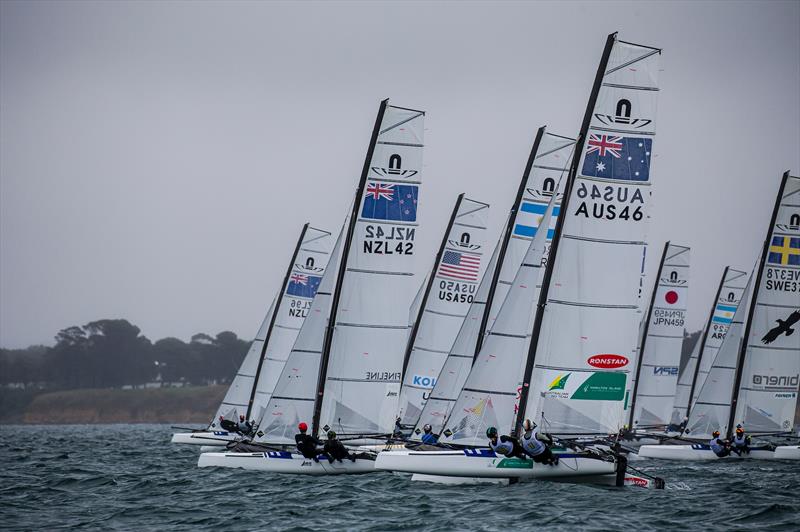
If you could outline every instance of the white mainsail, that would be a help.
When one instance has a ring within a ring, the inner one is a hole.
[[[209,430],[219,428],[219,417],[238,422],[238,415],[246,413],[250,396],[252,392],[259,361],[262,356],[264,343],[279,296],[275,296],[247,353],[213,418],[208,426]]]
[[[327,263],[330,246],[330,233],[305,224],[302,230],[281,286],[281,291],[263,322],[243,362],[209,427],[214,429],[220,416],[230,420],[238,421],[238,416],[243,415],[248,419],[260,419],[265,404],[263,395],[270,394],[279,373],[306,315],[308,307],[313,299]]]
[[[537,132],[515,200],[508,217],[505,231],[501,236],[486,272],[478,288],[476,297],[440,373],[430,397],[426,403],[411,439],[418,439],[424,424],[430,424],[436,433],[441,432],[461,389],[464,385],[484,336],[490,329],[496,317],[530,244],[542,223],[542,218],[551,197],[556,194],[556,206],[546,233],[545,260],[558,214],[561,194],[556,186],[568,168],[575,141],[569,138],[546,132],[546,127],[541,127]],[[537,282],[537,295],[541,285],[540,278]]]
[[[486,242],[486,228],[489,205],[466,198],[461,194],[458,199],[435,261],[433,273],[430,277],[423,298],[419,316],[412,330],[407,349],[407,360],[399,399],[401,424],[407,427],[415,424],[433,387],[474,298],[484,261]]]
[[[694,404],[707,376],[711,366],[721,346],[742,297],[748,278],[748,273],[729,267],[725,268],[708,320],[679,379],[676,394],[674,408],[672,416],[672,423],[678,425],[688,416],[690,405]]]
[[[318,392],[322,397],[315,410],[313,429],[317,434],[332,428],[343,434],[382,434],[391,433],[398,408],[398,396],[408,330],[408,312],[415,290],[414,270],[418,196],[421,183],[424,123],[424,112],[392,106],[385,100],[381,105],[358,189],[354,212],[344,244],[340,285],[332,304],[332,328],[327,333]]]
[[[488,427],[509,427],[513,426],[521,374],[526,358],[536,307],[537,282],[543,269],[547,232],[538,230],[529,246],[491,330],[485,340],[448,419],[440,441],[465,445],[479,445],[485,442],[485,432]],[[541,219],[543,226],[548,227],[553,214],[556,197],[554,193]]]
[[[255,441],[282,444],[293,444],[298,424],[302,421],[307,423],[312,419],[317,391],[320,363],[325,333],[329,318],[332,295],[335,289],[339,271],[344,232],[348,224],[346,220],[332,250],[328,264],[320,282],[314,299],[274,387],[273,392],[259,421],[259,430]]]
[[[549,259],[554,262],[533,359],[532,375],[524,410],[530,418],[543,418],[546,428],[554,433],[585,434],[615,432],[627,422],[627,398],[630,391],[629,375],[634,366],[640,319],[641,294],[640,288],[647,233],[652,178],[651,159],[655,128],[660,50],[617,40],[614,34],[609,36],[582,127],[577,165],[573,165],[562,212],[563,227]]]
[[[676,391],[684,334],[685,319],[688,301],[690,258],[690,248],[667,242],[655,282],[647,317],[648,321],[639,351],[640,357],[637,367],[638,379],[634,380],[631,428],[666,428],[671,418],[672,404]]]
[[[726,426],[729,436],[734,424],[742,424],[748,432],[776,433],[792,431],[800,384],[800,324],[800,177],[790,176],[787,171],[783,177],[753,290],[753,300],[740,357],[742,365],[737,376],[738,391],[733,400],[735,411],[731,425]]]
[[[331,233],[306,225],[287,278],[284,295],[275,315],[255,387],[252,405],[250,409],[250,418],[257,420],[261,419],[293,345],[307,316],[327,266],[332,243]]]

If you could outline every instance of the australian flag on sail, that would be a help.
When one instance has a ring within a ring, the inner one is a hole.
[[[290,277],[286,293],[291,296],[313,299],[321,281],[321,277],[306,274],[292,273]]]
[[[523,201],[516,219],[514,230],[514,235],[525,237],[534,237],[545,213],[547,208],[547,204],[541,203]],[[551,218],[551,225],[548,229],[547,239],[549,240],[553,238],[555,222],[560,210],[559,206],[554,206],[553,211],[553,215]]]
[[[590,134],[586,146],[586,153],[581,173],[585,176],[633,181],[648,181],[651,155],[652,139],[647,138],[627,137],[599,134]]]
[[[369,181],[366,187],[361,215],[362,218],[378,220],[412,222],[416,221],[418,194],[418,186]]]

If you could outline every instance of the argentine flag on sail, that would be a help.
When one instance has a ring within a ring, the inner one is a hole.
[[[543,203],[523,201],[516,219],[513,234],[517,236],[533,238],[547,209],[547,203]],[[549,229],[548,230],[547,239],[552,239],[557,218],[561,209],[557,206],[554,206]]]
[[[731,324],[737,307],[728,305],[717,304],[714,315],[712,319],[713,322],[727,325]]]

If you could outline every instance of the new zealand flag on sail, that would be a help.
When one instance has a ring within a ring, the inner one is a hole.
[[[590,134],[587,143],[586,153],[581,174],[585,176],[633,181],[648,181],[652,143],[652,139],[616,136],[601,134]]]
[[[378,220],[416,222],[418,192],[418,186],[368,181],[366,188],[361,215],[362,218]]]
[[[312,299],[315,295],[321,281],[321,277],[306,274],[292,273],[290,277],[286,292],[287,295]]]

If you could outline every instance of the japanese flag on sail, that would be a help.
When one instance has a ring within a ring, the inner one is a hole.
[[[378,220],[412,222],[416,220],[418,193],[419,186],[372,181],[368,181],[366,188],[361,214],[362,218]]]
[[[313,299],[317,291],[319,285],[321,281],[321,277],[306,274],[292,273],[290,277],[286,292],[287,294],[292,296]]]
[[[586,144],[586,152],[581,173],[586,176],[633,181],[648,181],[652,146],[652,139],[645,138],[616,136],[597,133],[599,134],[590,134]]]

